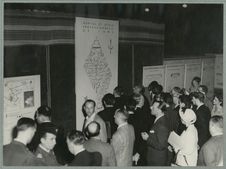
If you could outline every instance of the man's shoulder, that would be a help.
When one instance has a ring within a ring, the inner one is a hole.
[[[104,123],[104,120],[102,119],[100,115],[96,114],[94,120],[98,122]]]

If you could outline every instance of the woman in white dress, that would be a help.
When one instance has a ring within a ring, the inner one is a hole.
[[[192,109],[185,109],[184,112],[181,108],[179,112],[181,119],[182,123],[186,125],[187,129],[184,131],[183,132],[180,137],[182,141],[182,144],[180,149],[178,149],[174,148],[175,152],[177,153],[176,164],[180,166],[195,166],[197,165],[198,151],[198,136],[196,126],[195,128],[194,124],[196,120],[196,115]]]

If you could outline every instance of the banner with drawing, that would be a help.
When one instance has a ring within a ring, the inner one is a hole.
[[[75,83],[76,89],[76,125],[77,129],[81,129],[84,117],[82,113],[82,105],[86,99],[91,99],[95,100],[97,104],[96,111],[102,110],[102,104],[101,100],[104,95],[109,92],[112,93],[114,88],[117,86],[118,74],[118,39],[119,25],[118,21],[107,20],[76,17],[75,28],[75,67],[76,79]]]
[[[34,114],[37,109],[40,105],[40,75],[36,75],[32,76],[26,76],[16,77],[4,78],[4,116],[3,120],[4,126],[4,139],[3,143],[6,144],[10,142],[12,138],[12,130],[13,128],[21,117],[29,117],[33,119],[34,118]]]
[[[183,88],[184,84],[184,80],[185,66],[183,65],[167,65],[166,68],[166,91],[170,91],[174,88],[173,87],[177,86],[178,87]]]

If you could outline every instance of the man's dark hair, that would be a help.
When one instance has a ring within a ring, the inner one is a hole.
[[[170,93],[162,93],[161,95],[161,99],[166,103],[171,106],[173,106],[173,98]]]
[[[149,84],[148,89],[149,91],[153,91],[153,88],[158,85],[159,85],[157,81],[153,81]]]
[[[51,122],[44,122],[46,123],[41,123],[38,128],[37,132],[39,136],[39,138],[44,138],[46,137],[46,133],[50,133],[56,136],[57,136],[58,129],[56,125]]]
[[[208,87],[205,85],[201,85],[198,87],[202,88],[202,90],[206,95],[208,92]]]
[[[85,131],[87,137],[90,138],[98,136],[100,133],[100,131],[101,127],[99,123],[95,121],[94,121],[90,123],[89,123],[86,128]],[[95,130],[93,131],[90,129],[91,125],[95,125]]]
[[[202,82],[201,81],[201,78],[196,76],[192,79],[192,82],[195,81],[198,83]]]
[[[129,111],[134,111],[136,106],[136,102],[133,98],[129,98],[126,102],[125,107],[126,105],[126,110]]]
[[[216,116],[212,116],[210,120],[213,124],[217,126],[218,128],[223,129],[224,121],[223,122],[223,117],[218,115],[214,115]]]
[[[106,94],[105,94],[102,99],[102,101],[103,105],[107,104],[105,105],[110,105],[114,106],[115,102],[115,98],[113,94],[110,93]]]
[[[193,92],[191,96],[197,99],[201,102],[204,103],[204,101],[205,97],[203,93],[199,92]]]
[[[22,131],[24,131],[28,129],[29,128],[36,128],[36,124],[34,120],[30,118],[22,117],[24,118],[20,118],[17,123],[16,130],[17,128],[17,132]]]
[[[190,109],[192,105],[191,98],[190,96],[186,95],[180,95],[179,98],[180,102],[185,104],[185,107],[182,108],[182,110],[184,113],[186,109]]]
[[[94,107],[96,107],[96,102],[95,101],[91,99],[87,99],[84,103],[83,106],[86,106],[87,103],[93,103]]]
[[[73,129],[74,130],[72,130],[68,133],[67,137],[71,143],[72,141],[74,145],[83,145],[85,141],[85,137],[83,133],[83,132]]]
[[[39,107],[36,112],[36,117],[38,113],[38,115],[41,115],[51,118],[52,114],[52,112],[51,108],[45,105],[43,105]]]
[[[115,87],[114,91],[119,95],[121,96],[124,95],[124,91],[123,87],[119,86],[118,86],[116,87]]]

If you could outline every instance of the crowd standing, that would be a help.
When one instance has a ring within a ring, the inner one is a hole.
[[[112,93],[105,94],[102,100],[103,106],[103,110],[99,112],[96,111],[96,104],[94,100],[89,99],[85,100],[80,113],[84,113],[84,119],[82,131],[74,129],[67,133],[52,122],[53,113],[50,107],[44,105],[38,108],[33,119],[24,117],[18,120],[16,127],[16,135],[11,143],[3,147],[3,162],[5,166],[176,166],[223,166],[223,93],[218,93],[214,95],[213,99],[208,98],[208,87],[201,84],[201,79],[195,76],[188,91],[175,86],[171,91],[164,92],[162,86],[156,81],[151,82],[147,89],[140,85],[134,86],[132,94],[125,94],[123,87],[117,86]],[[168,142],[169,137],[173,132],[176,133],[182,142],[179,148]]]

